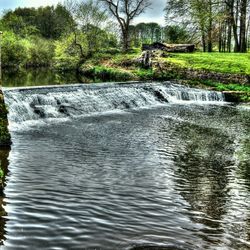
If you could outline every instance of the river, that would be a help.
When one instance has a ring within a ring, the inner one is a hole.
[[[13,145],[9,155],[4,155],[8,170],[5,183],[2,218],[1,222],[2,242],[6,249],[140,249],[151,249],[157,246],[163,249],[250,249],[250,111],[248,107],[232,105],[223,101],[223,96],[219,93],[187,88],[168,83],[161,83],[72,85],[63,87],[55,87],[4,89],[5,99],[9,107],[9,118]]]

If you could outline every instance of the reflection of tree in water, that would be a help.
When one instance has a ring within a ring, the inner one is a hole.
[[[177,187],[183,197],[188,201],[191,206],[191,211],[197,211],[201,213],[192,216],[192,219],[197,222],[204,224],[207,229],[202,231],[205,233],[219,234],[223,232],[220,223],[224,214],[226,213],[225,208],[228,190],[227,191],[229,169],[228,168],[233,162],[233,155],[234,153],[233,142],[227,135],[223,134],[221,130],[217,130],[213,128],[208,128],[202,127],[192,124],[183,124],[175,128],[182,145],[182,150],[177,149],[177,153],[175,161],[177,167],[176,171],[177,181]]]
[[[250,192],[250,137],[246,138],[244,138],[240,141],[240,145],[239,148],[236,153],[237,164],[239,168],[239,174],[244,181],[245,184],[249,190]]]
[[[6,219],[4,218],[6,215],[6,213],[3,207],[4,203],[4,194],[3,189],[5,185],[5,178],[8,172],[8,164],[9,149],[1,149],[0,151],[0,155],[1,167],[4,175],[2,179],[2,183],[0,201],[0,245],[3,245],[3,243],[5,239],[5,227]]]
[[[22,70],[15,71],[11,70],[7,71],[4,71],[3,80],[5,88],[6,87],[11,87],[16,86],[14,87],[29,86],[34,86],[49,85],[60,84],[65,83],[65,84],[69,83],[73,83],[82,82],[82,79],[74,72],[68,72],[62,73],[58,72],[54,72],[45,68],[39,68],[39,70],[34,69]]]
[[[243,184],[245,188],[245,192],[250,193],[250,136],[246,137],[243,137],[240,141],[238,149],[235,155],[237,163],[237,173],[241,183]],[[248,212],[246,216],[246,227],[245,231],[247,235],[247,241],[250,241],[250,212],[248,209]],[[250,131],[247,131],[247,134],[250,135]],[[242,193],[244,190],[243,188]]]

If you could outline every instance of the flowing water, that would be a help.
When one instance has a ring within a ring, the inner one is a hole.
[[[4,89],[5,99],[9,107],[10,126],[13,143],[8,159],[9,163],[5,186],[1,226],[4,248],[9,249],[152,249],[157,246],[166,249],[250,249],[250,111],[248,107],[231,105],[223,102],[223,95],[219,93],[186,88],[170,83],[112,84],[74,85],[62,87],[52,87],[9,89]]]

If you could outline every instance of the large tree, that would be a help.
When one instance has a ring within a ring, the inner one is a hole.
[[[105,5],[118,22],[121,30],[122,37],[123,49],[125,52],[129,50],[130,46],[130,27],[133,19],[141,14],[151,5],[151,1],[149,0],[101,0]]]

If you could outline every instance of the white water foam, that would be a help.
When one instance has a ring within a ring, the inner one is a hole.
[[[73,85],[46,87],[18,88],[4,88],[5,101],[9,110],[8,116],[11,128],[20,127],[20,124],[28,124],[33,121],[51,122],[51,120],[56,119],[63,120],[81,116],[85,116],[103,113],[113,111],[125,111],[137,108],[148,108],[169,103],[223,103],[224,99],[223,94],[219,92],[202,90],[193,88],[184,87],[179,85],[167,82],[163,83],[143,83],[109,84]]]

